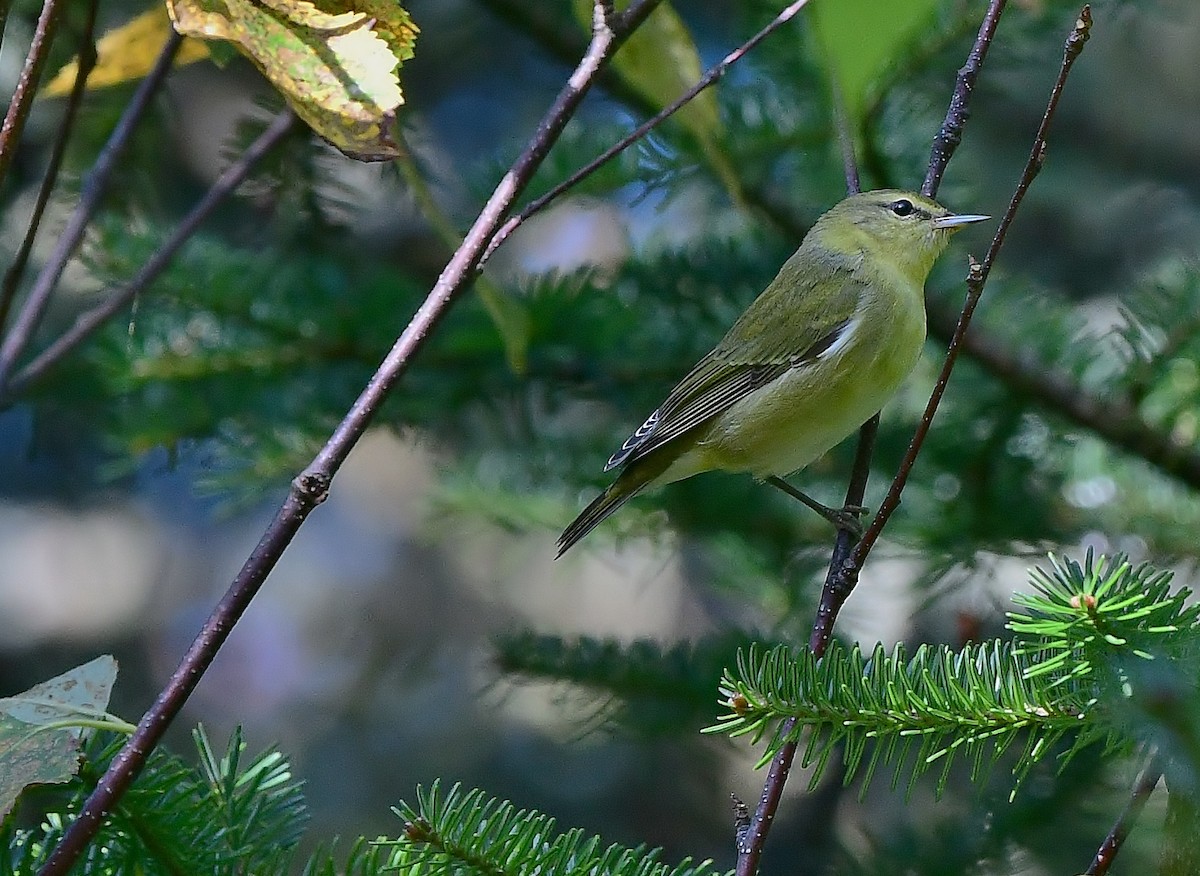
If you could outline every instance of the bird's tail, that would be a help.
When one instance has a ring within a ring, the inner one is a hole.
[[[556,558],[560,557],[594,528],[631,498],[643,489],[654,478],[654,473],[646,471],[644,467],[634,464],[623,471],[618,478],[590,503],[564,531],[558,540]]]

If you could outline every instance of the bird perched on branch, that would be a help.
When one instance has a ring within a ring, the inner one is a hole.
[[[711,470],[748,473],[798,494],[779,478],[807,466],[858,428],[889,400],[918,361],[925,336],[924,282],[955,230],[990,217],[954,214],[925,196],[896,190],[879,190],[849,196],[820,217],[768,287],[756,298],[713,350],[703,358],[609,460],[604,471],[620,467],[620,474],[566,529],[557,541],[560,556],[639,491]],[[840,526],[852,528],[856,521],[841,509],[827,509],[804,496],[805,501]]]

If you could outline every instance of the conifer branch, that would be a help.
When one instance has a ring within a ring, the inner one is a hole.
[[[651,12],[659,0],[638,0],[616,15],[610,5],[597,0],[594,19],[596,24],[587,52],[541,121],[533,137],[496,188],[427,297],[345,417],[309,466],[294,479],[291,489],[258,544],[202,628],[161,693],[139,723],[137,731],[120,752],[39,875],[64,876],[80,856],[117,800],[126,792],[170,723],[174,720],[234,626],[311,511],[326,498],[333,478],[393,387],[471,277],[487,243],[537,169],[594,82],[597,75],[630,32]]]
[[[438,781],[427,790],[417,788],[417,806],[402,805],[393,811],[406,822],[401,838],[385,845],[397,851],[394,866],[402,873],[460,874],[464,872],[481,876],[521,876],[532,873],[550,876],[709,876],[715,872],[708,860],[695,863],[687,858],[674,868],[658,860],[660,851],[603,844],[600,836],[587,836],[578,828],[559,833],[554,819],[536,811],[516,809],[510,802],[486,797],[481,790],[463,791],[458,784],[443,794]]]
[[[142,775],[105,826],[83,869],[88,873],[147,872],[194,873],[206,872],[287,873],[308,820],[308,810],[288,759],[274,748],[250,756],[238,729],[222,751],[216,751],[202,726],[191,734],[200,757],[200,767],[189,766],[177,755],[155,751]],[[86,744],[78,776],[70,784],[74,798],[46,816],[36,829],[18,829],[11,822],[0,827],[0,847],[5,849],[4,860],[20,859],[22,865],[8,869],[0,862],[0,873],[32,874],[38,861],[59,838],[72,813],[119,748],[111,734],[98,734]]]
[[[822,656],[810,648],[795,654],[786,646],[740,652],[735,669],[727,670],[720,687],[722,705],[728,710],[706,732],[769,739],[760,766],[809,732],[801,764],[814,767],[811,786],[816,786],[839,746],[848,781],[862,773],[864,788],[880,765],[893,765],[892,786],[908,771],[908,786],[935,764],[942,769],[938,790],[942,790],[954,758],[961,754],[971,762],[971,779],[976,782],[1020,735],[1026,739],[1014,773],[1016,785],[1058,740],[1071,733],[1075,740],[1059,758],[1060,768],[1085,746],[1103,741],[1108,751],[1131,751],[1141,732],[1124,717],[1129,708],[1156,696],[1132,668],[1157,661],[1177,667],[1182,678],[1195,678],[1200,612],[1186,587],[1171,591],[1171,573],[1144,564],[1135,567],[1123,557],[1095,559],[1090,553],[1083,564],[1050,557],[1050,568],[1030,571],[1035,592],[1014,597],[1023,612],[1009,614],[1013,641],[995,640],[954,651],[947,647],[923,645],[909,658],[902,644],[889,654],[879,645],[870,656],[836,642]]]
[[[814,768],[809,791],[817,786],[835,751],[842,745],[847,783],[862,771],[864,790],[881,764],[893,766],[892,788],[909,768],[908,788],[933,765],[942,768],[937,790],[941,791],[958,754],[970,761],[972,781],[978,781],[1022,733],[1028,733],[1016,775],[1018,784],[1031,767],[1066,733],[1080,730],[1086,743],[1106,736],[1106,731],[1087,721],[1089,697],[1078,688],[1028,672],[1031,665],[1011,644],[997,640],[955,651],[946,646],[922,645],[910,658],[902,644],[889,653],[878,645],[869,656],[835,641],[822,658],[807,649],[795,655],[785,645],[766,651],[754,647],[739,655],[736,670],[728,670],[720,687],[722,703],[730,710],[705,732],[769,739],[759,767],[768,762],[785,743],[797,744],[803,731],[809,734],[800,765]]]

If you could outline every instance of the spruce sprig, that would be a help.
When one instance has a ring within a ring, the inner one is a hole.
[[[865,789],[880,763],[893,765],[892,787],[907,773],[908,788],[938,761],[943,764],[936,791],[942,793],[957,755],[969,759],[971,780],[978,782],[1018,738],[1026,740],[1014,768],[1015,791],[1033,766],[1069,734],[1073,741],[1059,756],[1060,770],[1084,746],[1103,741],[1107,752],[1130,750],[1145,734],[1130,717],[1130,706],[1148,698],[1135,665],[1162,659],[1174,668],[1193,666],[1200,651],[1200,606],[1190,605],[1188,589],[1170,590],[1171,574],[1145,564],[1134,566],[1123,556],[1096,559],[1090,552],[1083,564],[1051,557],[1049,569],[1036,568],[1030,573],[1035,592],[1015,597],[1026,613],[1010,613],[1009,627],[1017,636],[1011,641],[996,640],[959,649],[922,644],[911,657],[902,644],[889,652],[877,645],[870,654],[835,643],[824,658],[785,647],[740,651],[735,670],[727,670],[720,688],[721,703],[728,709],[708,731],[769,740],[759,766],[769,761],[783,744],[808,736],[801,763],[815,767],[809,786],[817,786],[833,754],[842,746],[847,783],[862,771]]]
[[[394,866],[402,871],[429,876],[436,874],[479,874],[483,876],[522,876],[531,872],[544,876],[705,876],[715,873],[709,860],[693,863],[689,857],[674,868],[658,860],[660,850],[614,844],[604,846],[600,836],[587,836],[580,828],[557,833],[555,819],[536,811],[517,808],[510,802],[486,796],[482,790],[463,791],[457,783],[444,794],[438,781],[426,789],[418,788],[416,807],[403,803],[393,810],[406,822],[402,837],[388,844],[398,852]]]

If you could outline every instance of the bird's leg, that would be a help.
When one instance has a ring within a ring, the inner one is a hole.
[[[860,538],[863,532],[863,526],[858,517],[868,510],[863,506],[846,506],[842,508],[831,508],[815,500],[779,476],[768,476],[765,482],[793,497],[834,525],[837,529],[847,531],[856,538]]]

